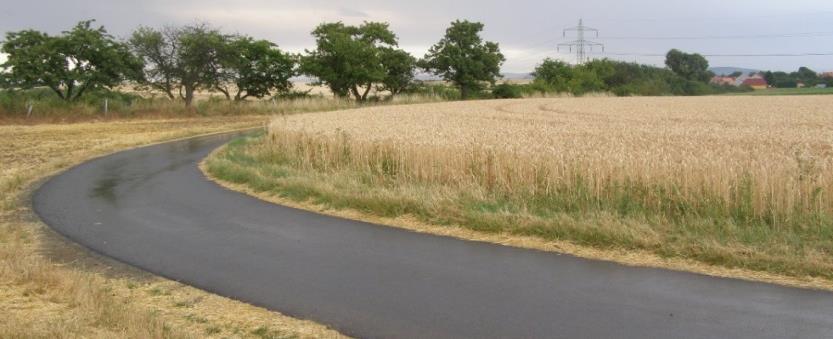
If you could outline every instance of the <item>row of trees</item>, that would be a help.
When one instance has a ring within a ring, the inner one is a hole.
[[[795,72],[790,72],[790,73],[778,71],[774,72],[770,71],[764,73],[764,77],[768,84],[777,88],[793,88],[798,87],[800,83],[805,86],[812,87],[820,84],[824,84],[830,87],[833,87],[833,78],[823,78],[815,71],[807,67],[801,67]]]
[[[90,90],[113,89],[127,82],[133,82],[144,88],[159,91],[171,99],[181,99],[190,107],[198,90],[220,92],[229,100],[240,101],[250,98],[261,98],[288,92],[292,89],[291,77],[302,74],[314,77],[338,96],[351,97],[358,101],[366,101],[372,90],[385,91],[395,95],[407,90],[412,84],[418,67],[439,76],[458,87],[463,99],[486,84],[494,84],[505,59],[496,43],[484,41],[480,36],[484,26],[480,23],[459,20],[452,23],[441,40],[420,61],[398,47],[398,39],[387,23],[367,22],[358,26],[347,25],[341,22],[320,24],[312,33],[317,47],[301,55],[292,55],[281,50],[272,42],[243,35],[230,35],[204,24],[160,29],[145,27],[138,28],[125,42],[114,38],[102,27],[94,27],[92,20],[79,23],[72,29],[55,36],[32,30],[8,33],[0,50],[9,57],[0,67],[0,86],[8,90],[29,89],[39,87],[49,88],[65,101],[75,101]]]
[[[707,61],[702,55],[685,53],[677,50],[671,50],[666,57],[666,68],[602,59],[594,60],[582,65],[573,66],[558,60],[547,59],[534,70],[533,75],[535,79],[534,83],[521,90],[544,92],[568,92],[579,95],[591,92],[611,92],[620,96],[633,95],[702,95],[745,89],[714,86],[707,84],[714,74],[708,71],[709,65]]]

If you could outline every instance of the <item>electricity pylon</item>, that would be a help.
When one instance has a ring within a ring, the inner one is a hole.
[[[563,33],[563,37],[567,37],[567,32],[576,32],[577,36],[577,40],[559,44],[557,45],[557,49],[560,53],[561,48],[564,47],[569,48],[571,54],[575,48],[576,54],[577,64],[584,64],[588,59],[587,53],[588,49],[592,51],[594,47],[600,47],[604,53],[604,44],[593,42],[594,41],[585,40],[585,32],[594,32],[597,39],[599,35],[598,29],[584,26],[583,19],[580,19],[578,26],[564,29]]]

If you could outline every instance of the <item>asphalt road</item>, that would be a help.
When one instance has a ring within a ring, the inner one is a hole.
[[[833,297],[832,293],[797,289],[656,269],[636,268],[568,256],[440,237],[326,216],[271,204],[217,186],[202,175],[196,164],[232,136],[226,135],[199,138],[127,151],[85,163],[47,182],[34,195],[35,212],[55,230],[95,251],[168,278],[294,316],[326,324],[346,334],[361,337],[410,338],[833,338]]]

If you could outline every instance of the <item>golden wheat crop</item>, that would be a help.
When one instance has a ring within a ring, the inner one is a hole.
[[[728,208],[746,208],[756,216],[776,215],[786,219],[794,212],[833,212],[833,97],[809,97],[587,98],[465,102],[363,109],[275,118],[269,127],[273,146],[303,152],[305,165],[321,167],[365,166],[367,170],[382,169],[378,158],[383,157],[400,180],[415,180],[502,191],[546,194],[548,189],[575,185],[579,179],[598,200],[619,192],[613,188],[625,185],[651,189],[652,194],[639,195],[639,203],[661,208],[668,195],[673,194],[679,202],[696,206],[714,203],[703,199],[718,199]]]

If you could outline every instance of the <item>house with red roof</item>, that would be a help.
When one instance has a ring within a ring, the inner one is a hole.
[[[762,77],[757,76],[753,76],[746,79],[742,82],[742,85],[748,86],[753,88],[754,89],[758,90],[759,89],[764,89],[768,88],[768,84],[764,78]]]

